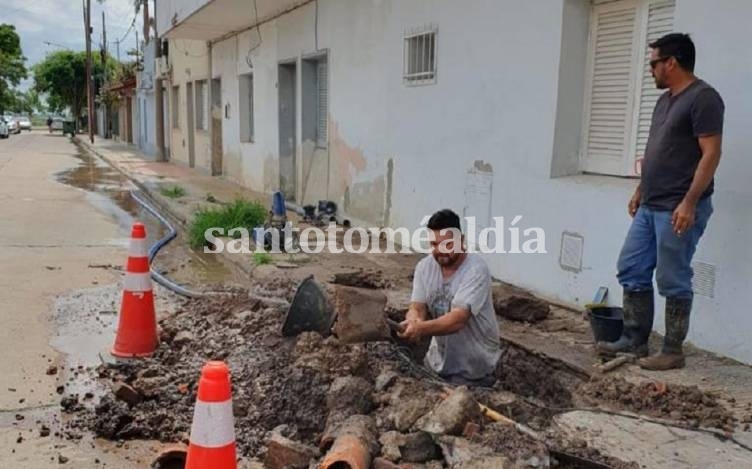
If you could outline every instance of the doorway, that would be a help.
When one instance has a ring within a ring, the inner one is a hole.
[[[296,193],[296,166],[295,162],[296,144],[296,94],[295,90],[296,82],[296,63],[280,63],[278,68],[279,144],[279,167],[280,189],[287,200],[295,201]]]

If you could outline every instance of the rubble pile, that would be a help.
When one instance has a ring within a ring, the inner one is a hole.
[[[588,405],[602,406],[631,411],[656,417],[679,421],[691,427],[711,427],[732,432],[736,425],[736,420],[730,411],[720,403],[716,397],[702,391],[695,386],[688,386],[669,384],[658,382],[647,382],[636,384],[627,381],[622,377],[609,376],[599,379],[594,379],[580,387],[579,394]]]
[[[334,336],[324,337],[312,331],[288,338],[280,335],[286,309],[279,299],[291,300],[297,284],[278,276],[250,289],[275,298],[275,302],[244,293],[186,301],[178,311],[160,322],[160,346],[152,359],[98,367],[98,375],[110,388],[93,409],[79,404],[75,395],[62,398],[68,411],[74,414],[68,425],[67,437],[88,429],[109,440],[154,439],[169,442],[188,442],[199,372],[206,360],[225,360],[231,371],[237,448],[240,456],[261,460],[267,468],[306,468],[312,463],[338,468],[349,461],[384,469],[403,467],[439,468],[448,467],[570,467],[556,459],[554,449],[622,469],[634,467],[604,455],[581,442],[566,441],[551,433],[551,417],[562,409],[573,406],[574,393],[609,402],[621,402],[624,409],[642,403],[636,410],[652,413],[646,399],[640,400],[642,388],[616,381],[588,383],[551,365],[544,359],[506,343],[494,388],[448,388],[423,373],[408,357],[417,358],[421,347],[405,348],[387,340],[363,343],[346,343]],[[711,399],[690,389],[671,388],[664,399],[690,403],[674,407],[682,410],[681,419],[703,415],[703,425],[714,415],[719,424],[726,423],[727,412]],[[538,438],[501,422],[495,422],[481,412],[479,402],[539,432]],[[357,280],[379,278],[368,272],[348,276]],[[660,409],[670,405],[659,399]]]

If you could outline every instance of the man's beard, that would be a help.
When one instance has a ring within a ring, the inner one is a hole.
[[[666,83],[662,80],[655,78],[655,84],[657,89],[666,89],[667,87]]]
[[[439,254],[434,256],[437,262],[443,267],[451,267],[455,265],[458,261],[461,255],[458,254]]]

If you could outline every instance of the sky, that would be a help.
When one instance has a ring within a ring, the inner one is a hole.
[[[23,54],[27,59],[26,63],[27,69],[44,58],[47,53],[66,48],[74,50],[85,50],[85,40],[83,20],[83,0],[0,0],[0,23],[14,24],[20,37]],[[143,30],[142,12],[137,15],[134,29],[128,30],[134,18],[133,0],[106,0],[101,4],[96,0],[91,0],[92,9],[91,22],[94,31],[92,35],[92,51],[99,51],[102,35],[102,12],[105,11],[107,32],[108,51],[116,57],[116,40],[125,38],[120,47],[121,60],[126,58],[125,51],[136,47],[136,28],[140,37]],[[19,88],[26,89],[32,85],[33,81],[30,76]]]

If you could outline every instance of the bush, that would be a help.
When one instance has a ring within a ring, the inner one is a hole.
[[[254,254],[254,261],[255,265],[259,266],[260,265],[264,265],[272,263],[273,260],[271,255],[267,253],[259,252],[255,253]]]
[[[225,235],[233,228],[246,228],[251,236],[253,228],[263,224],[267,215],[267,209],[262,204],[242,199],[237,199],[231,203],[220,208],[201,208],[195,214],[189,228],[189,242],[192,248],[197,249],[206,245],[205,232],[211,228],[223,228]],[[239,238],[239,233],[234,235]]]

